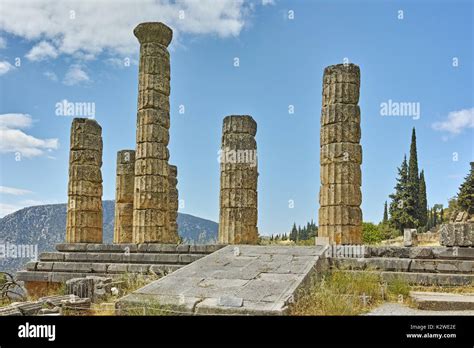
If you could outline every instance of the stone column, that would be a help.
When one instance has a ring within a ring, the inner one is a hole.
[[[74,118],[71,128],[70,141],[69,173],[67,219],[66,224],[66,243],[102,243],[102,225],[103,221],[102,208],[102,177],[101,173],[102,157],[102,139],[101,134],[102,130],[99,124],[94,119],[78,118]]]
[[[134,34],[140,42],[139,82],[136,145],[135,178],[135,186],[133,218],[133,243],[172,243],[176,241],[169,231],[168,199],[169,193],[168,173],[169,169],[168,164],[169,154],[168,150],[170,118],[169,112],[170,76],[170,58],[167,48],[172,38],[172,30],[162,23],[141,23],[134,30]]]
[[[178,230],[178,226],[177,222],[179,202],[178,195],[177,182],[178,184],[177,175],[177,166],[171,165],[169,167],[169,226],[170,232],[169,230],[170,235],[175,236],[175,240],[177,243],[179,239]]]
[[[258,176],[257,163],[257,150],[255,137],[258,126],[251,116],[228,116],[224,118],[223,125],[222,145],[220,153],[220,213],[218,238],[220,244],[256,244],[258,240],[257,217],[257,180]]]
[[[361,244],[362,226],[362,213],[360,207],[362,198],[361,191],[361,177],[362,149],[359,143],[361,138],[359,101],[360,73],[359,67],[353,64],[338,64],[326,68],[324,72],[323,85],[320,145],[320,169],[321,183],[319,199],[320,206],[319,213],[319,237],[329,237],[330,244]]]
[[[134,172],[135,168],[135,150],[122,150],[117,152],[116,183],[115,208],[114,239],[114,243],[132,243],[133,221],[134,182],[135,178]]]

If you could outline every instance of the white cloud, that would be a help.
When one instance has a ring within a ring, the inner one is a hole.
[[[0,49],[3,49],[7,47],[7,42],[5,38],[1,37],[0,38]]]
[[[2,218],[7,215],[12,213],[24,207],[16,205],[3,203],[0,202],[0,218]]]
[[[18,128],[22,129],[31,127],[33,121],[30,115],[26,114],[16,114],[12,113],[10,114],[4,114],[0,115],[0,128]]]
[[[49,80],[54,81],[58,81],[58,77],[57,76],[54,72],[48,71],[44,72],[43,75],[47,77]]]
[[[58,148],[59,143],[57,138],[49,139],[40,139],[22,132],[22,129],[31,127],[33,121],[30,115],[26,114],[4,114],[0,116],[0,153],[15,153],[19,152],[22,156],[29,158],[30,157],[39,156],[44,154],[46,150],[53,150]]]
[[[7,61],[0,61],[0,76],[5,74],[14,69],[16,68]]]
[[[262,4],[263,6],[270,5],[274,5],[275,3],[275,1],[273,0],[262,0]]]
[[[173,28],[175,39],[183,33],[196,34],[214,34],[224,38],[239,35],[251,10],[251,3],[243,0],[181,0],[177,1],[165,0],[143,0],[138,3],[131,1],[117,3],[111,0],[94,1],[14,0],[2,0],[2,16],[0,16],[0,30],[16,35],[31,41],[43,40],[29,52],[30,57],[43,57],[45,53],[52,57],[57,54],[82,55],[87,58],[93,57],[105,51],[122,55],[135,54],[139,43],[132,33],[135,26],[141,22],[152,21],[161,21]]]
[[[0,187],[0,194],[8,194],[17,196],[20,195],[31,194],[32,192],[32,191],[21,189],[11,187],[1,186]]]
[[[13,203],[4,203],[0,202],[0,218],[2,218],[7,215],[15,212],[21,209],[32,206],[50,204],[56,204],[57,202],[48,201],[28,200],[21,200],[23,201],[16,202],[12,204]]]
[[[69,67],[69,68],[63,80],[63,84],[70,86],[82,83],[89,82],[90,80],[89,76],[88,75],[79,64],[74,64]]]
[[[46,41],[42,41],[35,46],[24,56],[28,59],[32,61],[39,61],[44,60],[50,58],[54,59],[58,56],[58,52],[57,50],[53,45]]]
[[[440,122],[436,122],[432,124],[433,129],[440,131],[446,131],[452,135],[456,135],[461,133],[465,129],[470,128],[474,128],[474,108],[469,109],[465,109],[457,111],[453,111],[449,113],[446,120]]]

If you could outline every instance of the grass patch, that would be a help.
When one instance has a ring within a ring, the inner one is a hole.
[[[348,272],[341,270],[336,270],[327,273],[319,280],[314,280],[308,289],[303,291],[299,294],[298,299],[292,306],[290,310],[291,315],[358,315],[368,312],[376,306],[388,300],[405,300],[410,290],[409,285],[400,279],[395,279],[386,284],[382,281],[379,273],[371,272]]]

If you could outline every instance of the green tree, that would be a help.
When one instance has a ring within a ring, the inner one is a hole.
[[[297,235],[298,233],[297,229],[296,224],[295,222],[290,233],[290,240],[296,242],[297,240]]]
[[[364,222],[362,225],[362,240],[364,244],[374,244],[379,243],[382,239],[381,233],[380,232],[378,228],[375,224],[368,222]]]
[[[382,221],[385,225],[388,221],[388,212],[387,201],[385,201],[384,206],[383,221]]]
[[[410,153],[408,169],[408,190],[415,209],[413,213],[412,217],[418,221],[417,226],[421,216],[421,211],[419,201],[420,181],[418,167],[417,151],[416,136],[416,132],[413,126],[412,132],[410,149]]]
[[[419,222],[419,226],[424,227],[426,226],[428,218],[427,215],[427,209],[428,211],[427,204],[426,184],[425,182],[424,171],[422,170],[420,174],[419,183],[418,207],[419,212],[418,216]]]
[[[457,196],[457,202],[460,209],[469,213],[470,214],[474,214],[474,162],[470,162],[471,167],[470,172],[461,185],[459,189],[459,192]]]
[[[402,232],[404,228],[413,228],[417,226],[418,222],[416,218],[414,217],[416,213],[416,208],[411,191],[408,175],[408,167],[406,157],[406,155],[401,165],[398,169],[398,174],[397,183],[395,187],[395,192],[389,196],[392,200],[389,207],[390,219],[389,221],[392,226]]]

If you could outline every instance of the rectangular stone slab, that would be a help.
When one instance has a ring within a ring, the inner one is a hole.
[[[120,299],[116,305],[117,313],[126,313],[128,308],[149,307],[151,303],[157,308],[164,308],[172,314],[180,314],[185,306],[187,314],[208,315],[216,314],[259,315],[284,315],[288,313],[288,305],[293,302],[298,291],[306,284],[308,279],[322,267],[325,247],[321,246],[310,247],[229,245],[178,270]]]

